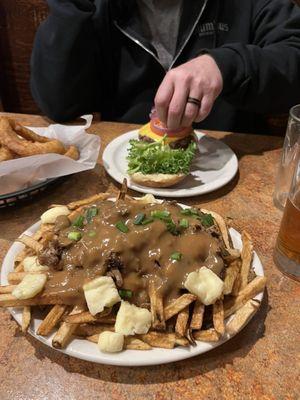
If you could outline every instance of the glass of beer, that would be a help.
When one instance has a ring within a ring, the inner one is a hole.
[[[288,197],[286,203],[274,252],[274,260],[279,269],[284,273],[296,280],[300,281],[300,149],[299,147],[296,156],[296,165]]]
[[[300,104],[295,106],[290,109],[289,118],[285,139],[282,152],[281,159],[278,170],[273,198],[274,203],[277,208],[283,210],[288,196],[292,178],[295,167],[297,152],[299,148],[300,144]]]

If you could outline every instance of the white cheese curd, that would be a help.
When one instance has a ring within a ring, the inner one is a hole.
[[[185,288],[190,292],[198,297],[204,305],[209,305],[214,304],[216,300],[220,298],[223,292],[224,282],[212,271],[206,267],[201,267],[199,270],[192,272],[188,275],[184,284]]]
[[[70,214],[70,210],[65,206],[57,206],[48,210],[41,215],[41,222],[44,224],[54,224],[57,217],[62,215],[66,215],[66,216]]]
[[[12,292],[12,295],[19,299],[29,299],[34,297],[43,290],[44,287],[47,279],[47,276],[44,274],[27,274]]]
[[[47,266],[41,265],[38,261],[38,260],[37,256],[29,256],[25,258],[24,257],[23,264],[25,273],[26,272],[34,272],[45,271],[49,270],[49,267]]]
[[[137,199],[135,200],[137,200],[142,204],[156,204],[160,202],[151,194],[147,194]]]
[[[84,293],[88,308],[91,314],[94,315],[102,311],[103,311],[104,307],[111,307],[115,304],[121,301],[118,291],[112,278],[107,276],[101,276],[103,277],[96,278],[83,286]]]
[[[99,334],[98,347],[102,352],[118,352],[122,351],[124,344],[124,337],[122,334],[114,332],[109,331],[105,331]]]
[[[115,325],[115,331],[126,335],[143,334],[147,333],[151,325],[151,313],[147,309],[138,307],[125,301],[122,301],[120,308],[117,314]]]

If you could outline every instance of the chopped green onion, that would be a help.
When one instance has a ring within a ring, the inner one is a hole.
[[[69,237],[67,238],[74,241],[78,241],[80,240],[82,236],[80,232],[75,231],[71,231],[72,232],[69,232],[67,237]]]
[[[200,213],[199,217],[198,217],[204,227],[210,227],[214,225],[214,220],[211,214],[203,214],[205,213],[201,214]]]
[[[123,289],[119,289],[119,291],[118,291],[121,298],[125,300],[128,299],[132,298],[133,292],[130,290]]]
[[[196,209],[190,208],[186,208],[188,209],[183,209],[179,212],[183,215],[190,216],[197,216],[199,215],[199,211]]]
[[[143,220],[144,220],[145,216],[145,214],[143,213],[138,213],[135,218],[133,222],[134,225],[141,225]]]
[[[91,223],[93,218],[98,214],[98,208],[94,207],[91,207],[86,210],[85,216],[88,223]]]
[[[173,220],[169,219],[170,220],[166,221],[166,226],[168,231],[172,234],[176,236],[178,236],[180,232],[179,231],[176,225]]]
[[[93,237],[96,236],[96,232],[92,230],[93,231],[89,231],[88,234],[89,237]]]
[[[142,225],[146,225],[153,222],[155,220],[151,217],[149,217],[147,218],[142,221]]]
[[[184,228],[188,228],[189,226],[189,221],[186,219],[184,218],[180,220],[179,225],[180,227]]]
[[[130,230],[129,229],[125,224],[124,222],[120,220],[121,221],[119,221],[115,224],[116,228],[120,230],[121,232],[126,233]]]
[[[84,218],[84,216],[80,215],[74,220],[74,223],[73,221],[72,226],[80,228],[83,228]]]
[[[175,252],[171,254],[170,259],[176,261],[180,261],[182,257],[182,254],[179,252]]]
[[[155,211],[151,211],[151,215],[153,218],[162,219],[160,220],[165,220],[169,218],[170,216],[170,212],[165,210],[153,210]]]

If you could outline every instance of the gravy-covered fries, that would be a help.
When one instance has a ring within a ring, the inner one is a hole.
[[[225,335],[235,334],[248,320],[259,306],[259,302],[252,299],[264,289],[266,278],[255,276],[252,266],[253,251],[250,235],[242,233],[243,247],[241,252],[233,247],[225,221],[215,213],[195,208],[183,208],[175,202],[159,202],[150,196],[137,199],[129,197],[124,186],[116,200],[110,200],[111,196],[107,192],[63,206],[55,205],[42,215],[40,228],[32,237],[24,235],[17,239],[25,246],[15,259],[14,271],[8,274],[8,285],[0,286],[0,307],[23,307],[22,331],[27,331],[36,308],[46,305],[44,319],[37,329],[37,334],[43,336],[53,333],[52,345],[56,348],[64,348],[75,337],[97,343],[100,352],[116,352],[124,349],[149,350],[155,347],[171,349],[177,346],[195,345],[195,341],[217,342]],[[234,317],[226,321],[235,312]]]

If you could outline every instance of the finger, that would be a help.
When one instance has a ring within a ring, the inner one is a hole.
[[[198,114],[195,120],[195,122],[200,122],[206,118],[209,114],[210,113],[213,106],[214,100],[215,100],[213,96],[209,95],[204,95],[201,101],[201,106],[199,109]]]
[[[188,127],[192,125],[193,121],[197,118],[200,108],[201,107],[196,104],[187,102],[186,105],[183,117],[181,122],[181,126],[186,127]],[[202,95],[201,91],[197,88],[191,88],[191,90],[188,96],[196,99],[200,101],[201,101]]]
[[[154,102],[158,117],[165,125],[167,124],[168,108],[174,92],[174,85],[172,81],[167,77],[165,77],[158,89],[157,93],[156,94]]]
[[[181,82],[177,81],[172,99],[171,100],[168,111],[167,126],[170,129],[176,129],[180,127],[183,114],[185,109],[187,96],[189,92],[189,88]]]

